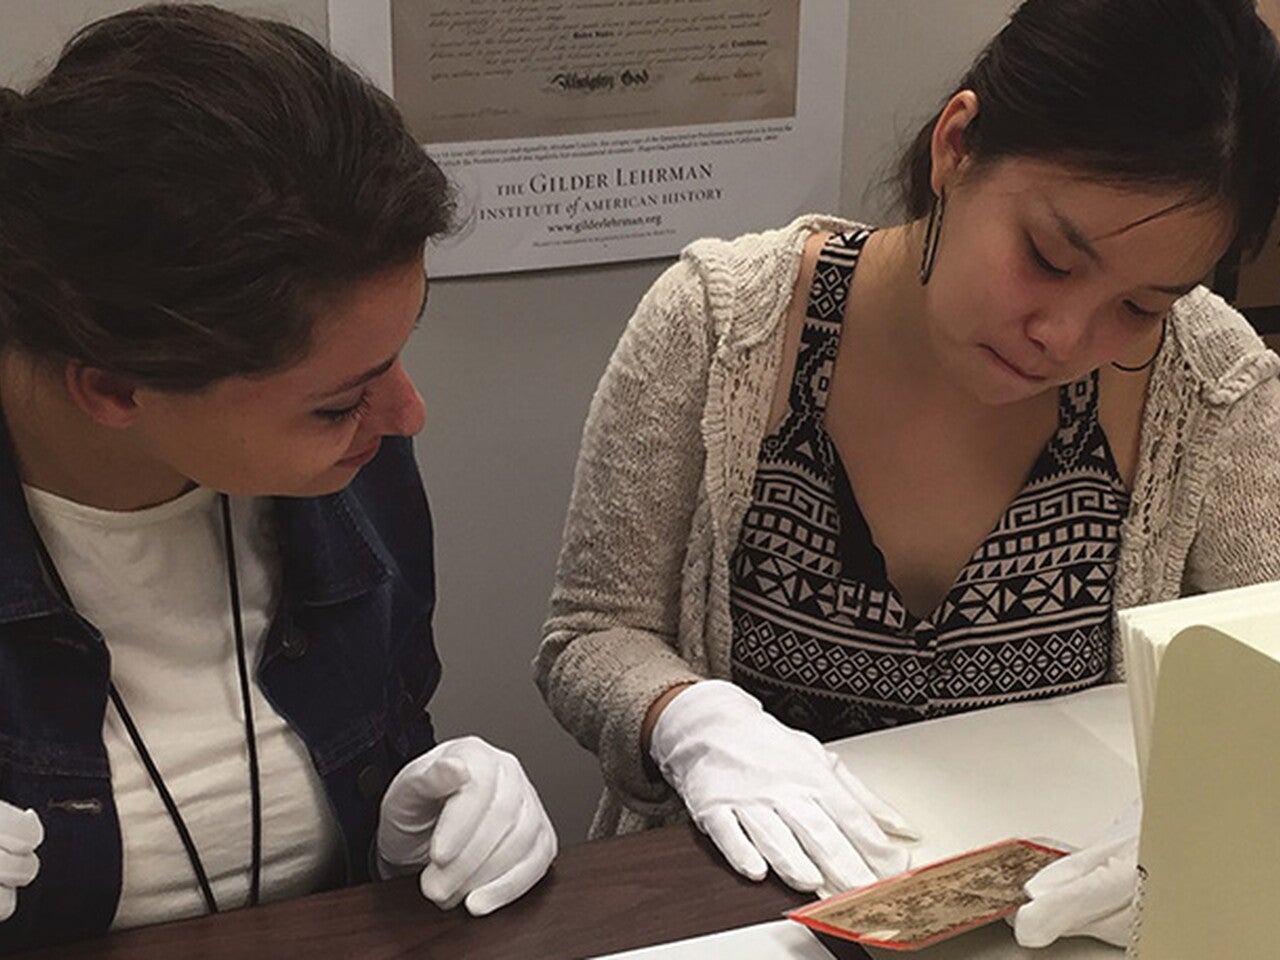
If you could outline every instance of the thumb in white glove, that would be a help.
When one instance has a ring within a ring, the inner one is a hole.
[[[40,863],[35,851],[44,840],[43,826],[38,815],[31,809],[20,809],[4,801],[0,801],[0,922],[9,919],[17,908],[17,889],[29,885],[38,874]]]
[[[1141,806],[1137,801],[1118,818],[1098,841],[1045,867],[1025,884],[1025,891],[1032,900],[1017,911],[1012,921],[1017,942],[1024,947],[1044,947],[1065,936],[1090,936],[1121,947],[1128,945],[1133,918],[1133,900],[1137,879],[1137,860]]]
[[[759,701],[732,683],[709,679],[685,688],[666,705],[653,726],[649,751],[663,775],[682,798],[692,818],[738,872],[754,880],[763,880],[770,866],[787,885],[802,891],[852,889],[907,869],[910,853],[890,840],[888,834],[916,840],[917,836],[894,809],[874,794],[812,736],[785,726],[764,711]]]
[[[475,917],[487,914],[523,895],[545,874],[558,851],[556,833],[531,783],[515,756],[495,748],[479,738],[468,736],[443,743],[407,764],[390,783],[382,800],[377,839],[378,871],[385,878],[421,869],[420,887],[424,896],[445,910],[465,899],[466,908]]]

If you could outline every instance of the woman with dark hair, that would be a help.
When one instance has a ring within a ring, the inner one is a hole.
[[[551,607],[536,665],[538,683],[559,721],[600,758],[607,789],[592,829],[596,836],[641,829],[688,813],[739,872],[759,880],[770,868],[797,889],[851,888],[906,867],[908,826],[822,747],[821,741],[966,710],[1076,691],[1123,674],[1112,615],[1127,606],[1280,577],[1280,361],[1227,304],[1199,284],[1228,250],[1256,251],[1275,212],[1280,184],[1280,57],[1250,0],[1026,0],[917,137],[903,164],[906,223],[878,230],[830,217],[805,217],[778,231],[692,244],[641,301],[596,393],[587,422]],[[1074,931],[1121,939],[1133,878],[1132,863],[1105,882],[1107,897],[1085,907],[1061,870],[1033,889],[1054,894],[1019,916],[1018,938],[1035,945]],[[1083,859],[1068,859],[1082,886],[1101,881]]]
[[[390,100],[299,30],[206,6],[149,6],[93,23],[71,40],[53,70],[24,95],[0,90],[0,737],[0,951],[255,903],[381,876],[418,871],[424,896],[484,914],[519,896],[544,874],[557,849],[552,825],[516,759],[471,736],[437,744],[427,706],[440,674],[431,631],[434,591],[431,522],[410,439],[424,425],[424,407],[399,358],[425,304],[424,242],[448,228],[452,204],[445,178],[407,131]]]

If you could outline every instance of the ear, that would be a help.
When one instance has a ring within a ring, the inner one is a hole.
[[[139,385],[131,378],[78,362],[67,362],[64,373],[64,385],[73,402],[88,416],[97,423],[108,428],[122,429],[131,426],[137,418],[140,409],[136,397]]]
[[[933,130],[931,141],[931,185],[935,195],[940,194],[943,187],[952,182],[969,156],[964,137],[966,130],[978,115],[979,106],[977,94],[971,90],[962,90],[951,97],[941,112]]]

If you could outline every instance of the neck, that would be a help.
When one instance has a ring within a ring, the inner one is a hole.
[[[855,315],[860,317],[861,349],[872,350],[877,365],[891,374],[896,382],[910,384],[912,394],[930,405],[941,404],[954,412],[980,406],[948,373],[940,358],[928,320],[927,288],[920,282],[919,268],[924,236],[924,223],[914,222],[877,231],[870,239],[858,266],[859,301]]]
[[[0,355],[0,407],[9,435],[21,480],[31,486],[87,506],[116,511],[138,510],[171,500],[191,487],[191,482],[149,454],[131,430],[106,427],[93,420],[69,396],[61,378],[62,366],[43,363],[17,351],[8,351]]]

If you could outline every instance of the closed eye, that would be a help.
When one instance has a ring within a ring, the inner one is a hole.
[[[1064,278],[1070,275],[1070,271],[1056,266],[1045,257],[1029,236],[1027,242],[1029,254],[1034,264],[1043,272],[1055,278]]]
[[[326,409],[319,409],[314,411],[315,415],[331,423],[340,423],[359,418],[367,411],[370,403],[368,391],[365,391],[355,403],[346,407]]]
[[[1131,300],[1124,300],[1124,306],[1129,312],[1135,316],[1143,318],[1156,318],[1162,315],[1163,311],[1152,311],[1141,308]]]

